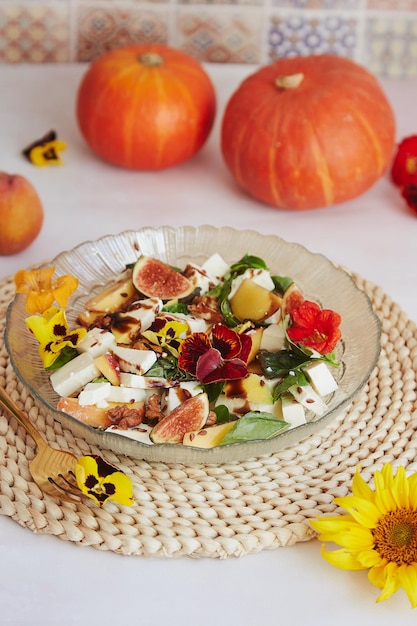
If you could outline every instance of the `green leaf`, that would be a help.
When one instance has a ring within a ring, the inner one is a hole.
[[[282,350],[278,352],[259,351],[257,359],[266,378],[270,379],[285,376],[291,371],[293,371],[311,360],[309,356],[301,352],[298,354],[291,350]]]
[[[271,438],[281,431],[289,426],[287,422],[280,420],[265,412],[249,412],[236,421],[235,425],[225,436],[219,445],[224,445],[234,443],[238,443],[255,440],[263,440]]]
[[[64,365],[69,362],[73,359],[79,354],[77,350],[70,346],[65,346],[61,351],[58,357],[49,367],[45,368],[46,371],[52,371],[60,368]]]
[[[272,392],[273,403],[277,401],[279,397],[291,387],[295,385],[300,386],[305,386],[309,384],[308,380],[304,373],[300,370],[295,370],[293,374],[288,374],[280,383],[276,385]]]
[[[294,283],[294,281],[292,278],[283,276],[279,276],[273,275],[271,277],[274,283],[275,287],[275,291],[279,293],[280,295],[284,295],[285,291],[290,287],[290,285]]]
[[[245,254],[239,261],[233,264],[230,268],[230,273],[235,276],[240,274],[250,268],[269,270],[265,262],[262,258],[249,254]]]
[[[167,312],[176,313],[180,313],[186,315],[190,314],[188,308],[186,304],[182,302],[176,302],[178,303],[169,304],[165,305],[162,310]]]
[[[225,382],[221,381],[217,383],[206,384],[208,385],[202,385],[203,391],[207,394],[209,402],[210,403],[211,403],[215,402],[220,395],[223,389]]]
[[[191,380],[195,379],[191,375],[182,370],[178,366],[177,359],[172,355],[168,355],[164,357],[159,357],[155,363],[146,373],[147,376],[152,377],[159,377],[177,381]]]
[[[215,412],[216,416],[216,424],[218,424],[225,423],[230,421],[230,413],[228,408],[224,405],[219,405],[215,407],[214,407],[213,411]]]

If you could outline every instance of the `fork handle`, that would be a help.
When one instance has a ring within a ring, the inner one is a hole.
[[[27,417],[15,403],[2,387],[0,387],[0,405],[8,411],[26,430],[35,441],[37,445],[44,443],[43,438]]]

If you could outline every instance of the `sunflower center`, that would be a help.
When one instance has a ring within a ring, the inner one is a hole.
[[[411,564],[417,562],[417,510],[398,509],[389,512],[379,521],[377,526],[372,532],[375,543],[375,548],[382,558],[390,562],[394,562],[398,565]]]

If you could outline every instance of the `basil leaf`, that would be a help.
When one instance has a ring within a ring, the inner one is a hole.
[[[225,436],[219,445],[224,445],[234,443],[240,443],[253,440],[262,440],[271,438],[281,431],[289,426],[287,422],[280,420],[265,412],[249,412],[237,420],[235,425]]]
[[[286,375],[290,372],[298,368],[311,360],[309,356],[303,353],[296,354],[293,350],[282,350],[278,352],[270,352],[262,350],[258,354],[257,359],[266,378],[271,379]]]
[[[273,275],[271,277],[274,283],[275,287],[275,291],[279,293],[280,295],[284,295],[285,291],[295,282],[292,278],[283,276],[279,276]]]
[[[223,389],[225,383],[226,382],[222,381],[221,382],[204,385],[202,385],[202,390],[206,393],[208,397],[209,403],[211,403],[215,402],[221,393]]]
[[[172,354],[164,357],[159,357],[155,363],[146,373],[147,376],[165,378],[169,380],[183,381],[184,380],[194,380],[193,376],[182,370],[178,366],[177,360]]]
[[[164,305],[163,309],[162,310],[167,312],[176,313],[180,313],[186,315],[190,314],[189,313],[188,308],[186,304],[182,302],[178,302],[176,303]]]
[[[251,268],[269,270],[265,262],[262,258],[249,254],[245,254],[241,259],[230,267],[230,274],[237,275],[243,273],[247,269]]]
[[[55,361],[49,366],[44,369],[47,371],[52,371],[60,368],[64,365],[69,362],[73,359],[79,354],[77,350],[70,346],[65,346],[61,351],[59,355]]]
[[[218,424],[225,423],[230,421],[230,413],[228,408],[224,405],[219,405],[215,407],[214,407],[213,411],[215,412],[216,416],[216,424]]]
[[[300,370],[297,370],[293,373],[288,375],[273,389],[272,394],[273,402],[277,401],[279,397],[291,387],[295,385],[300,386],[305,386],[309,384],[308,380],[304,373]]]

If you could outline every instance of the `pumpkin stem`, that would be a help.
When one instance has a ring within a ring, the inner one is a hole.
[[[304,78],[304,73],[296,73],[298,74],[286,75],[280,76],[275,79],[275,85],[280,88],[285,89],[291,89],[296,88],[300,85]]]
[[[147,67],[152,67],[162,65],[164,61],[162,57],[157,53],[153,52],[146,52],[139,56],[138,60],[140,62]]]

